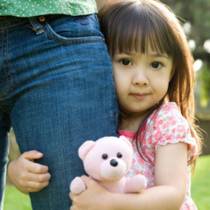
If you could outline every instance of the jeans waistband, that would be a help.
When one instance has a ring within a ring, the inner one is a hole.
[[[7,16],[0,16],[0,30],[5,29],[16,26],[30,22],[30,18],[37,19],[38,22],[43,23],[46,21],[51,21],[59,18],[64,16],[66,15],[42,15],[44,16],[30,17],[23,17]]]

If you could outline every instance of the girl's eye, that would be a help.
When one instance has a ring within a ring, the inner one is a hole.
[[[130,65],[131,64],[131,60],[127,58],[123,58],[118,61],[121,63],[121,64],[127,66],[125,65]]]
[[[156,69],[160,69],[163,65],[162,63],[158,61],[155,61],[151,63],[152,68]]]

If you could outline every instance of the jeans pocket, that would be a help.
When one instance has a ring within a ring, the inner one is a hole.
[[[55,41],[65,43],[77,43],[92,42],[101,41],[105,40],[99,28],[97,18],[93,15],[88,15],[86,16],[79,16],[75,17],[69,16],[61,16],[52,20],[47,22],[44,27],[45,27],[45,31],[48,38]]]

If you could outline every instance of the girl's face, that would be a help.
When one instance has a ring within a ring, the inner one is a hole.
[[[113,58],[114,77],[115,79],[116,89],[119,103],[123,112],[131,114],[131,113],[139,115],[145,114],[150,108],[159,103],[160,100],[166,95],[172,72],[172,68],[173,62],[171,57],[169,57],[165,54],[159,54],[150,50],[149,50],[147,54],[136,53],[130,53],[116,54]]]

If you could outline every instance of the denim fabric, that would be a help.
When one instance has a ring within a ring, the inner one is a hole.
[[[104,41],[103,36],[100,31],[97,19],[95,15],[89,15],[90,16],[76,17],[65,16],[54,18],[50,18],[45,22],[40,22],[35,18],[29,19],[18,19],[12,18],[7,21],[0,21],[0,101],[1,115],[8,116],[4,122],[13,127],[21,152],[35,149],[44,153],[44,157],[38,162],[48,165],[52,176],[49,186],[40,192],[30,194],[34,210],[69,210],[70,202],[68,195],[69,191],[69,183],[75,176],[83,174],[82,164],[78,157],[77,152],[78,147],[84,140],[91,139],[95,140],[99,137],[107,135],[116,135],[117,117],[118,111],[113,82],[111,63]],[[6,130],[1,127],[1,145],[5,145]],[[3,154],[3,147],[0,147],[0,153]],[[2,172],[4,164],[1,165]]]

